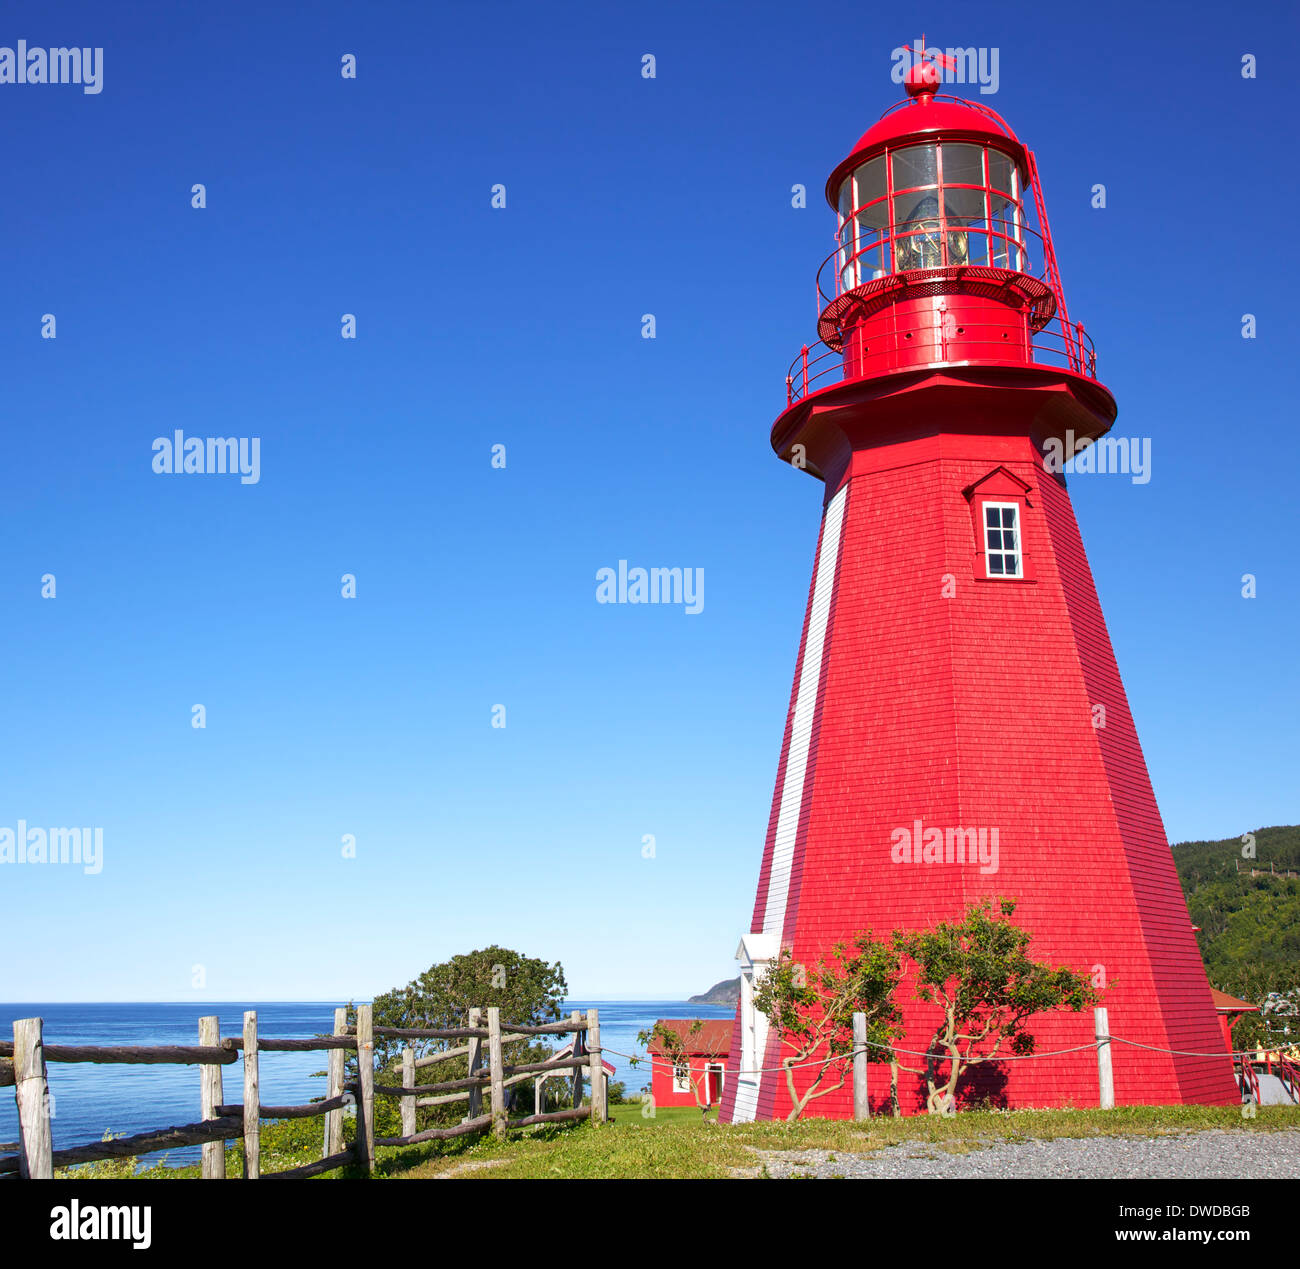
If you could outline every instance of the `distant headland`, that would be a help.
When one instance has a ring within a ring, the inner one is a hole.
[[[695,1004],[726,1005],[736,1004],[739,1000],[740,988],[740,977],[732,979],[723,980],[715,984],[703,994],[692,996],[688,999],[688,1003]]]

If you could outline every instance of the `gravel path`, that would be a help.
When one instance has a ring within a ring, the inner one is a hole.
[[[823,1151],[757,1151],[770,1177],[865,1178],[1155,1178],[1202,1179],[1271,1177],[1300,1179],[1300,1131],[1239,1131],[1208,1130],[1160,1137],[1097,1137],[1011,1143],[1002,1141],[909,1142],[868,1155]],[[750,1176],[762,1174],[758,1167],[737,1173]]]

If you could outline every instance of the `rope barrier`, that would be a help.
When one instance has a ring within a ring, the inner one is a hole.
[[[1210,1057],[1230,1056],[1234,1058],[1243,1057],[1250,1057],[1254,1060],[1263,1061],[1256,1056],[1260,1053],[1275,1052],[1281,1052],[1281,1048],[1255,1048],[1239,1051],[1230,1051],[1226,1054],[1218,1053],[1203,1053],[1175,1050],[1166,1050],[1115,1036],[1105,1037],[1111,1041],[1129,1046],[1177,1056]],[[1293,1062],[1297,1059],[1285,1059]]]
[[[1172,1056],[1236,1059],[1247,1056],[1258,1061],[1257,1054],[1273,1050],[1254,1049],[1213,1053],[1205,1053],[1164,1049],[1115,1036],[1105,1036],[1088,1043],[1061,1050],[1019,1055],[1010,1054],[987,1058],[962,1059],[970,1065],[1042,1059],[1100,1048],[1103,1043],[1112,1042]],[[931,1053],[899,1048],[868,1040],[866,1049],[853,1049],[835,1057],[830,1061],[846,1061],[874,1047],[907,1056],[929,1058]],[[668,1070],[675,1069],[676,1063],[655,1059],[647,1052],[645,1056],[624,1052],[605,1046],[604,1052],[627,1058],[638,1066],[643,1064]],[[760,1068],[745,1073],[755,1075],[783,1073],[787,1069],[797,1070],[807,1066],[823,1066],[828,1060],[824,1058],[811,1058],[788,1067]],[[940,1061],[951,1060],[948,1053],[938,1055]],[[728,1055],[720,1053],[710,1056],[720,1058]]]

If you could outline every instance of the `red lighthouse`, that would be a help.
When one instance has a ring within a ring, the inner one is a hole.
[[[742,990],[721,1117],[733,1121],[782,1117],[790,1110],[778,1038],[752,1006],[754,979],[785,945],[809,967],[835,942],[865,928],[881,934],[958,918],[971,902],[991,895],[1018,899],[1015,921],[1033,932],[1035,958],[1087,972],[1103,990],[1113,1044],[1116,1103],[1236,1102],[1237,1087],[1059,463],[1052,458],[1109,431],[1116,402],[1098,379],[1091,341],[1067,313],[1033,156],[1001,117],[981,105],[940,95],[924,67],[908,75],[908,99],[887,111],[829,176],[825,193],[838,218],[837,246],[817,276],[823,304],[815,349],[804,349],[787,376],[787,406],[771,430],[776,454],[825,482],[824,509],[750,932],[741,941]],[[1036,1019],[1038,1058],[1000,1067],[997,1098],[1007,1106],[1098,1105],[1092,1014],[1064,1012]],[[906,1048],[925,1050],[932,1034],[930,1006],[905,1004]],[[819,1115],[848,1116],[848,1087],[816,1103]],[[880,1105],[888,1079],[884,1066],[870,1067],[870,1100]],[[899,1089],[905,1112],[923,1105],[917,1083]]]

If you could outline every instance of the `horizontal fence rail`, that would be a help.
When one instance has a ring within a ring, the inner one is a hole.
[[[227,1051],[226,1047],[189,1046],[84,1046],[46,1045],[43,1049],[45,1062],[112,1064],[229,1064],[238,1060],[238,1053]],[[0,1045],[0,1053],[6,1049],[12,1054],[14,1043]]]
[[[0,1041],[0,1086],[14,1086],[19,1118],[19,1142],[0,1143],[0,1178],[49,1179],[55,1169],[201,1144],[203,1179],[226,1177],[226,1141],[243,1140],[243,1176],[261,1178],[261,1122],[323,1117],[322,1158],[294,1168],[265,1174],[267,1179],[306,1178],[349,1165],[373,1172],[375,1148],[405,1146],[491,1131],[498,1136],[530,1126],[586,1119],[599,1124],[608,1116],[597,1009],[548,1025],[502,1023],[498,1008],[470,1009],[467,1028],[375,1028],[371,1005],[361,1005],[351,1025],[344,1008],[335,1009],[333,1035],[285,1039],[259,1036],[257,1011],[245,1012],[242,1035],[222,1037],[217,1016],[199,1018],[199,1045],[107,1046],[44,1044],[42,1018],[16,1019],[12,1041]],[[134,1065],[182,1064],[200,1067],[200,1120],[60,1150],[53,1150],[48,1080],[50,1063]],[[327,1054],[327,1090],[324,1098],[296,1105],[266,1105],[260,1098],[260,1054],[315,1051]],[[507,1064],[504,1046],[541,1037],[572,1035],[573,1056],[557,1055],[542,1061]],[[400,1083],[376,1082],[374,1039],[400,1040]],[[467,1102],[467,1114],[460,1123],[417,1131],[417,1108],[446,1105]],[[399,1098],[402,1130],[399,1136],[375,1137],[375,1096]],[[538,1097],[534,1114],[510,1119],[506,1089],[532,1078]],[[547,1113],[542,1093],[543,1081],[563,1075],[572,1079],[571,1106]],[[457,1059],[467,1060],[467,1077],[417,1084],[416,1071]],[[223,1068],[242,1061],[243,1101],[225,1101]],[[411,1042],[465,1040],[465,1044],[418,1056]],[[344,1082],[348,1053],[357,1055],[356,1079]],[[354,1142],[345,1142],[344,1115],[355,1114]],[[584,1075],[591,1085],[590,1103],[583,1103]]]

